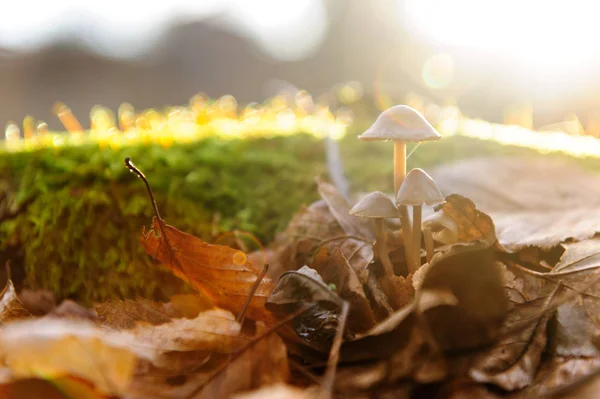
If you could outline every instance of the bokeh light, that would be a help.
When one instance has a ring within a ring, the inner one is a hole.
[[[435,54],[428,59],[424,64],[422,70],[422,79],[424,84],[428,87],[434,89],[442,89],[451,84],[453,78],[454,68],[452,57],[447,54]]]
[[[406,0],[398,3],[400,13],[410,24],[411,30],[440,46],[472,50],[472,56],[479,54],[483,56],[491,54],[512,59],[513,63],[546,74],[571,74],[575,68],[579,73],[592,60],[600,61],[600,48],[594,44],[597,33],[597,18],[600,7],[596,2],[583,0],[558,1],[526,0],[481,1],[477,0]]]

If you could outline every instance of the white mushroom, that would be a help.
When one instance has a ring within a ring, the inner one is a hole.
[[[359,139],[363,141],[374,141],[378,140],[389,141],[394,141],[394,193],[397,193],[401,186],[406,174],[406,142],[416,142],[433,140],[437,140],[442,137],[430,123],[417,110],[405,105],[396,105],[381,113],[372,126],[359,136]]]
[[[376,250],[385,270],[386,274],[393,275],[393,266],[389,258],[384,227],[384,218],[397,218],[398,211],[393,201],[386,194],[376,191],[367,195],[352,208],[349,213],[352,215],[360,217],[371,218],[374,220],[376,228]]]
[[[444,201],[444,197],[437,186],[435,182],[424,170],[416,168],[410,171],[406,177],[396,197],[396,204],[405,206],[409,205],[413,207],[413,220],[411,246],[409,250],[411,253],[412,263],[409,267],[409,271],[413,272],[420,267],[420,254],[422,211],[422,204],[433,205]]]

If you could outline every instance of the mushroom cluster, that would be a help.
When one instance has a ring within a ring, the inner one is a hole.
[[[421,266],[422,204],[433,205],[441,202],[445,199],[433,179],[422,169],[413,169],[406,175],[406,143],[437,140],[442,137],[430,123],[417,110],[405,105],[396,105],[381,113],[372,126],[358,137],[363,141],[372,141],[381,140],[394,142],[394,201],[384,193],[378,191],[369,194],[353,207],[350,213],[356,216],[374,218],[376,227],[375,251],[386,273],[393,274],[394,270],[388,254],[386,239],[387,233],[383,219],[399,217],[406,262],[409,273],[413,273]],[[430,261],[433,254],[433,240],[430,233],[425,231],[426,261]],[[412,207],[412,225],[408,210],[408,206]]]

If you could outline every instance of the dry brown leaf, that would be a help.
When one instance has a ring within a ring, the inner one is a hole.
[[[336,192],[334,188],[326,183],[320,183],[321,193],[330,201],[321,200],[312,204],[307,208],[301,209],[293,218],[286,229],[273,244],[275,251],[275,256],[272,261],[276,277],[287,270],[295,270],[305,265],[312,264],[314,256],[320,248],[327,248],[332,254],[335,249],[340,250],[351,266],[362,284],[367,282],[369,273],[368,266],[374,260],[373,245],[373,233],[367,233],[365,221],[348,214],[349,207],[343,198]]]
[[[348,236],[355,236],[367,239],[374,240],[375,236],[369,221],[349,214],[351,207],[344,198],[333,185],[328,183],[321,179],[317,179],[318,191],[321,197],[327,204],[330,211],[335,218],[342,229]]]
[[[414,300],[415,294],[415,290],[413,286],[413,275],[409,274],[406,278],[401,276],[392,276],[386,275],[379,278],[380,285],[390,304],[395,311],[409,304]]]
[[[108,399],[108,396],[99,393],[95,388],[85,381],[71,377],[62,377],[50,381],[34,378],[20,380],[0,385],[0,398],[5,399],[63,399],[67,398],[88,399]]]
[[[237,313],[241,311],[264,265],[256,265],[249,260],[243,252],[226,246],[209,244],[192,235],[183,232],[166,224],[155,217],[149,231],[143,233],[141,237],[142,244],[146,251],[168,266],[175,275],[187,281],[202,293],[210,298],[219,306]],[[248,315],[252,318],[270,321],[268,312],[263,309],[267,298],[274,286],[268,278],[263,278],[251,299],[248,309]],[[166,241],[162,235],[163,230],[167,236]]]
[[[42,316],[50,312],[56,305],[56,301],[54,295],[51,291],[40,289],[36,290],[26,289],[22,289],[18,295],[19,298],[25,308],[33,315],[38,316]]]
[[[598,389],[598,383],[592,391],[588,385],[569,387],[574,383],[585,377],[598,372],[600,369],[600,358],[596,357],[588,358],[576,358],[554,357],[543,365],[539,371],[534,383],[519,395],[524,398],[536,397],[556,392],[561,389],[565,390],[560,397],[564,397],[566,393],[575,398],[597,397]],[[585,396],[582,391],[589,391]]]
[[[172,318],[177,317],[176,312],[165,310],[165,304],[158,303],[144,298],[139,298],[135,300],[127,299],[123,301],[119,300],[109,301],[95,307],[100,323],[104,326],[116,329],[131,329],[139,322],[145,322],[154,325],[158,325],[169,322]]]
[[[55,317],[78,319],[97,320],[97,315],[94,311],[84,307],[71,300],[67,299],[63,301],[48,314]]]
[[[263,386],[286,382],[289,377],[289,370],[286,347],[280,337],[275,334],[270,334],[248,349],[235,359],[220,373],[210,381],[194,399],[210,399],[220,397],[227,397],[235,393],[255,389]],[[258,328],[257,335],[264,329]]]
[[[495,233],[495,228],[494,223],[490,217],[476,208],[475,203],[471,200],[459,194],[450,194],[445,198],[445,202],[434,207],[435,213],[425,220],[424,226],[432,231],[434,236],[437,240],[448,244],[461,243],[467,243],[477,241],[485,242],[489,245],[493,244],[497,241]]]
[[[356,337],[354,341],[346,341],[342,344],[341,351],[341,358],[343,361],[354,362],[368,360],[390,359],[395,353],[402,351],[407,351],[412,352],[415,347],[420,347],[422,341],[419,337],[412,339],[416,321],[414,311],[414,304],[411,304],[395,312],[361,336]]]
[[[326,284],[334,284],[335,290],[339,296],[349,302],[350,308],[347,324],[347,329],[353,333],[362,333],[369,329],[375,325],[375,318],[361,283],[347,260],[339,249],[330,252],[327,248],[321,248],[315,257],[312,267],[320,274]]]
[[[546,299],[542,298],[531,302],[520,305],[514,308],[505,323],[504,331],[510,331],[528,320],[532,312],[538,317],[529,324],[529,326],[514,333],[498,342],[492,349],[484,352],[478,358],[476,363],[471,369],[469,374],[477,382],[494,384],[508,391],[512,391],[526,387],[532,383],[541,362],[541,357],[547,342],[547,328],[548,316],[539,317],[538,312],[547,304]]]
[[[266,304],[267,309],[272,312],[280,319],[284,318],[304,307],[315,305],[297,317],[292,323],[292,328],[305,344],[322,353],[328,353],[338,326],[343,301],[335,292],[331,291],[317,271],[305,266],[296,271],[288,271],[282,275]]]
[[[47,379],[74,376],[91,382],[100,392],[110,395],[120,395],[125,393],[131,381],[139,357],[151,359],[153,355],[152,351],[141,347],[131,347],[131,339],[117,334],[110,334],[91,323],[78,320],[43,318],[45,319],[16,321],[6,325],[0,332],[0,357],[16,379],[36,377],[42,376]]]
[[[536,158],[502,157],[469,159],[450,165],[445,165],[430,171],[443,193],[458,193],[468,197],[476,203],[478,208],[493,218],[499,242],[511,251],[516,251],[531,245],[543,248],[551,248],[570,238],[577,240],[589,239],[600,231],[600,176],[583,170],[579,165],[540,156]]]
[[[10,321],[17,320],[30,317],[30,314],[17,296],[14,286],[10,278],[7,282],[0,300],[0,323],[6,323]]]
[[[240,335],[241,326],[236,320],[234,315],[227,311],[220,309],[213,309],[200,313],[195,319],[179,318],[160,325],[140,324],[127,332],[135,337],[135,345],[146,346],[160,352],[176,351],[180,352],[191,351],[216,351],[222,353],[229,353],[234,352],[241,348],[248,340]]]
[[[504,292],[503,268],[495,260],[495,254],[492,248],[483,243],[466,245],[457,244],[444,254],[431,262],[415,300],[417,309],[423,321],[428,327],[428,333],[435,342],[436,346],[443,351],[453,351],[468,350],[491,344],[498,335],[500,327],[505,320],[508,306]]]
[[[598,330],[600,319],[600,237],[589,240],[575,243],[563,244],[565,250],[558,264],[546,276],[554,282],[558,282],[580,294],[557,309],[554,349],[558,356],[600,356],[598,349],[593,342],[594,337]]]

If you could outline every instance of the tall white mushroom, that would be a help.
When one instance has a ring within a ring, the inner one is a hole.
[[[437,140],[442,137],[428,121],[417,110],[405,105],[397,105],[388,109],[381,113],[371,127],[358,137],[363,141],[394,141],[394,194],[397,195],[406,175],[406,142],[419,142],[424,141]],[[409,260],[410,254],[412,229],[410,227],[407,206],[401,205],[399,209],[402,233],[407,261],[410,270],[410,264],[414,262]]]
[[[406,177],[396,197],[396,204],[405,206],[409,205],[413,207],[413,220],[411,244],[410,250],[412,263],[409,267],[409,271],[413,272],[417,270],[420,265],[420,254],[422,211],[422,204],[433,205],[444,201],[444,198],[436,183],[424,170],[416,168],[410,171]]]
[[[393,201],[385,194],[379,191],[375,191],[367,195],[352,208],[349,213],[352,215],[360,217],[371,218],[374,220],[376,229],[376,250],[387,275],[394,275],[393,266],[389,258],[386,241],[386,236],[384,226],[384,218],[396,218],[399,213]]]
[[[406,105],[396,105],[381,113],[371,127],[358,137],[363,141],[376,141],[381,140],[394,142],[394,193],[397,193],[406,175],[406,142],[419,142],[424,141],[437,140],[442,137],[430,123],[425,119],[423,115],[416,110]]]

